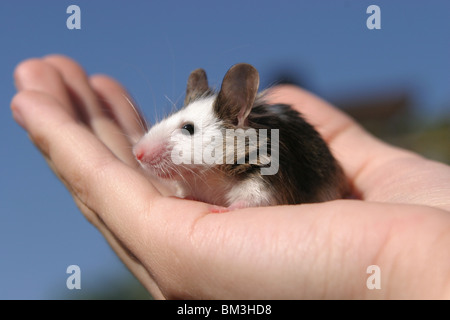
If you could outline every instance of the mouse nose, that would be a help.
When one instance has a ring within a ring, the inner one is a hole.
[[[153,144],[144,144],[136,146],[133,151],[135,158],[142,163],[146,163],[148,165],[152,165],[159,162],[164,158],[171,155],[167,153],[167,147],[159,143]]]
[[[133,150],[134,155],[136,159],[140,161],[144,158],[145,152],[144,153],[144,148],[143,148],[139,146],[137,148],[136,146]]]
[[[142,151],[138,151],[138,153],[137,151],[135,155],[137,159],[138,160],[140,160],[138,161],[142,160],[143,156],[144,156],[144,152]]]

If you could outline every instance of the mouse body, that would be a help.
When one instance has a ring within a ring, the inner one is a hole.
[[[259,80],[259,73],[252,65],[241,63],[230,68],[223,79],[220,91],[216,92],[209,87],[205,71],[199,68],[191,73],[188,80],[184,107],[153,126],[133,148],[134,155],[146,172],[169,185],[173,195],[205,202],[219,206],[233,208],[321,202],[344,197],[348,191],[348,185],[342,169],[317,131],[296,111],[288,105],[280,104],[268,104],[264,98],[264,92],[258,94]]]

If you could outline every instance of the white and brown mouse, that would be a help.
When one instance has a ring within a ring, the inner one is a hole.
[[[317,131],[303,119],[299,113],[286,104],[268,104],[264,99],[264,93],[258,93],[259,81],[258,71],[252,65],[241,63],[230,67],[223,80],[220,91],[216,92],[209,87],[205,71],[199,68],[191,73],[188,80],[184,107],[152,127],[133,148],[134,156],[147,173],[170,185],[175,196],[197,200],[232,209],[246,207],[321,202],[345,197],[349,189],[347,181],[340,166]]]

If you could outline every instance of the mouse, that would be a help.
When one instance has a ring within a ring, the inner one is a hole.
[[[209,87],[206,72],[202,69],[193,70],[188,78],[184,102],[182,107],[151,127],[133,147],[134,156],[147,175],[163,183],[173,196],[204,202],[233,210],[237,208],[314,203],[344,198],[349,193],[349,186],[342,168],[319,133],[300,113],[287,104],[269,104],[265,98],[267,90],[259,91],[259,72],[251,64],[239,63],[234,65],[226,72],[219,91]]]

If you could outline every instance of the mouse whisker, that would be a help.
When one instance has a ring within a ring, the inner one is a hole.
[[[122,95],[131,107],[134,112],[136,117],[135,119],[138,124],[142,130],[143,132],[147,132],[149,128],[148,122],[142,114],[141,110],[139,109],[135,103],[133,103],[127,95],[123,94]]]

